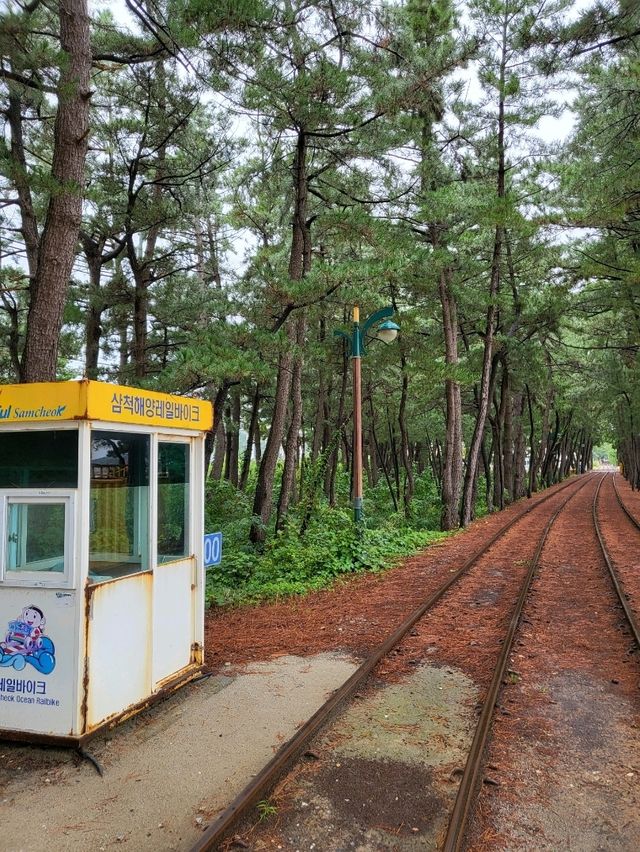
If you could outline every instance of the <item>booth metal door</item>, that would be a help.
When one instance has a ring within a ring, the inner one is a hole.
[[[155,480],[157,484],[155,520],[156,562],[154,570],[153,626],[153,677],[154,689],[192,663],[192,647],[195,640],[195,605],[196,583],[195,535],[196,527],[194,515],[202,510],[202,506],[194,506],[194,463],[191,439],[160,435],[156,440],[157,450],[153,455]]]

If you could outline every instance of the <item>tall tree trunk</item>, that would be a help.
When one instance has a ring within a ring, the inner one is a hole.
[[[232,430],[231,419],[231,407],[229,403],[225,406],[224,423],[224,453],[223,478],[227,481],[229,481],[230,471],[230,454],[232,447],[233,440],[231,434]]]
[[[119,344],[119,372],[120,382],[124,381],[128,369],[129,359],[128,323],[125,317],[123,315],[120,321],[118,330]]]
[[[501,396],[501,410],[503,414],[502,459],[504,496],[503,501],[507,504],[513,501],[514,497],[513,484],[513,467],[514,451],[513,428],[513,400],[511,392],[510,375],[506,357],[502,359],[503,369]]]
[[[491,467],[491,456],[493,452],[494,443],[493,440],[488,450],[487,447],[486,433],[484,434],[481,449],[481,454],[485,476],[485,487],[487,511],[490,515],[494,510],[493,489],[493,483]]]
[[[141,259],[135,246],[133,234],[129,234],[127,240],[127,255],[134,279],[133,352],[134,373],[136,378],[144,378],[148,373],[147,350],[149,300],[149,292],[153,279],[153,260],[161,229],[160,223],[156,222],[149,229],[145,238]],[[163,174],[166,154],[166,146],[162,146],[158,155],[159,159],[157,168],[158,178]],[[153,207],[158,206],[162,198],[162,183],[155,183],[153,193]]]
[[[279,356],[276,388],[271,425],[259,468],[253,507],[253,516],[259,519],[259,523],[253,522],[249,538],[255,543],[263,542],[266,536],[266,527],[271,515],[274,478],[277,461],[281,446],[281,441],[284,428],[291,381],[295,329],[291,323],[287,329],[288,339]]]
[[[247,438],[247,442],[244,454],[239,484],[240,489],[245,490],[250,470],[251,459],[255,443],[259,417],[259,412],[261,396],[260,384],[256,382],[256,387],[253,397],[250,420]]]
[[[258,416],[255,426],[254,439],[254,458],[257,466],[260,464],[262,455],[262,443],[260,421]]]
[[[218,481],[222,479],[227,446],[226,433],[224,425],[224,418],[222,415],[214,426],[213,433],[214,437],[213,458],[211,469],[211,479]]]
[[[311,450],[311,461],[315,462],[323,446],[323,442],[326,430],[326,418],[327,396],[326,382],[324,364],[320,363],[318,369],[318,387],[316,399],[316,411],[313,426],[313,430]],[[319,338],[321,344],[325,338],[325,322],[323,317],[320,321]]]
[[[442,493],[443,471],[444,466],[442,460],[443,454],[441,453],[438,441],[432,441],[430,437],[429,432],[425,430],[426,443],[430,467],[434,481],[439,491]]]
[[[324,374],[322,368],[320,368],[317,394],[316,397],[316,412],[313,426],[313,430],[311,446],[311,460],[313,463],[317,459],[323,445],[323,439],[325,432],[325,414],[327,403],[327,398]]]
[[[478,465],[478,458],[485,427],[490,398],[490,389],[494,334],[498,308],[497,299],[500,287],[501,267],[504,228],[503,224],[497,224],[495,228],[493,252],[490,273],[489,300],[485,329],[483,359],[479,398],[479,408],[467,460],[467,464],[463,492],[461,515],[461,526],[467,526],[472,519],[474,506],[475,478]],[[505,82],[505,77],[507,58],[507,29],[508,17],[505,11],[503,27],[499,79],[498,130],[497,198],[502,200],[505,196]]]
[[[554,390],[552,382],[550,359],[548,362],[548,376],[549,384],[547,392],[543,414],[540,445],[537,453],[535,457],[534,465],[533,490],[537,490],[538,472],[540,472],[540,477],[544,482],[544,465],[546,456],[548,449],[550,430],[550,419],[554,404]]]
[[[505,453],[505,427],[509,402],[508,383],[508,375],[504,359],[499,359],[502,367],[500,402],[497,403],[495,389],[493,396],[497,422],[496,441],[494,449],[495,466],[499,472],[499,479],[496,475],[498,486],[495,492],[495,504],[500,510],[504,509],[505,501],[506,478],[504,465]]]
[[[441,525],[442,530],[451,530],[457,526],[462,472],[462,411],[460,385],[455,376],[455,371],[458,364],[458,333],[457,306],[450,284],[450,270],[441,270],[439,278],[439,294],[442,312],[445,347],[445,360],[447,371],[445,382],[446,411],[445,416],[445,437],[441,495],[442,504]]]
[[[501,421],[497,400],[494,395],[493,403],[496,410],[495,416],[488,415],[487,419],[490,421],[492,436],[493,474],[493,493],[492,502],[494,507],[498,509],[503,509],[503,503],[502,499],[503,491],[502,446]]]
[[[335,490],[335,481],[338,463],[338,442],[335,442],[330,454],[325,474],[324,490],[329,502],[330,506],[334,506],[336,501]],[[334,429],[340,429],[342,433],[345,418],[346,397],[347,391],[348,379],[349,357],[345,347],[343,347],[343,356],[341,382],[338,409]]]
[[[128,260],[134,277],[133,354],[134,374],[137,379],[143,379],[148,373],[147,348],[150,289],[154,279],[153,267],[156,247],[162,228],[162,220],[158,215],[147,230],[141,251],[136,248],[134,236],[130,229],[132,212],[137,200],[137,190],[134,186],[135,171],[130,169],[129,183],[128,225],[126,243]],[[155,178],[149,207],[152,211],[160,208],[164,190],[162,180],[166,172],[167,142],[163,141],[158,147],[155,165]],[[155,64],[155,74],[162,88],[158,103],[159,112],[165,108],[166,79],[164,59]]]
[[[525,492],[524,484],[526,475],[525,462],[526,443],[523,426],[524,406],[524,394],[520,391],[514,400],[516,419],[516,423],[514,439],[513,470],[513,482],[512,491],[514,500],[520,499]]]
[[[398,501],[394,490],[377,436],[375,426],[375,412],[373,404],[373,398],[371,384],[369,384],[369,395],[371,434],[376,451],[391,497],[395,512],[398,513]]]
[[[232,393],[230,405],[228,411],[227,430],[227,441],[226,464],[225,478],[238,488],[239,445],[240,421],[241,414],[240,395],[239,388],[236,387]]]
[[[91,50],[89,19],[86,0],[66,0],[58,5],[62,59],[57,94],[58,105],[54,127],[54,146],[51,175],[54,185],[49,201],[44,227],[39,244],[36,274],[31,282],[25,346],[22,363],[22,380],[26,382],[55,381],[59,340],[64,310],[81,222],[85,164],[89,132]]]
[[[89,238],[82,240],[83,247],[89,271],[89,285],[88,304],[85,322],[85,376],[90,379],[97,379],[101,337],[102,333],[102,314],[105,308],[104,300],[101,293],[101,273],[102,269],[101,246]]]
[[[19,312],[18,304],[13,295],[0,288],[0,299],[3,309],[7,314],[9,318],[8,345],[10,358],[15,382],[20,382],[20,335]],[[0,274],[2,256],[0,250]]]
[[[20,230],[24,241],[30,285],[35,281],[37,269],[38,257],[39,236],[36,215],[34,209],[28,175],[28,171],[24,147],[22,105],[20,97],[16,94],[10,91],[8,98],[8,107],[6,113],[10,130],[11,140],[10,148],[12,165],[13,179],[17,194],[21,218],[21,226]]]
[[[282,529],[293,496],[300,443],[300,432],[302,421],[302,357],[305,328],[305,317],[302,313],[298,318],[296,324],[296,353],[294,359],[291,387],[291,396],[292,410],[285,450],[285,455],[280,492],[277,509],[276,529]]]
[[[502,240],[502,226],[497,226],[495,232],[490,288],[489,292],[490,302],[487,312],[481,382],[479,392],[479,407],[469,452],[467,458],[467,464],[463,492],[461,519],[461,526],[467,526],[472,519],[473,511],[473,496],[478,459],[488,411],[492,361],[493,351],[492,352],[495,322],[497,311],[496,297],[499,289],[500,269],[500,260]]]
[[[287,343],[282,349],[279,359],[276,392],[271,426],[260,465],[253,507],[253,516],[260,520],[252,524],[250,538],[255,544],[265,541],[267,525],[271,516],[273,487],[276,466],[283,435],[292,376],[293,352],[297,337],[295,325],[289,321],[287,329]],[[308,194],[306,169],[308,145],[307,136],[303,130],[299,130],[293,167],[294,179],[294,206],[290,255],[288,272],[291,280],[298,281],[302,279],[310,259],[310,237],[307,219],[307,200]]]
[[[400,452],[403,465],[405,472],[405,486],[403,490],[403,498],[405,514],[408,516],[411,510],[411,502],[413,498],[414,490],[414,482],[412,458],[408,432],[406,410],[408,395],[408,376],[406,368],[406,359],[404,353],[401,348],[402,389],[399,408],[398,421],[400,432]]]
[[[213,464],[211,468],[211,479],[220,480],[222,473],[225,454],[225,434],[223,413],[229,388],[235,383],[226,378],[217,390],[213,402],[213,410],[214,418],[212,428],[205,438],[205,476],[208,471],[212,454],[213,456]]]
[[[387,403],[386,410],[389,441],[389,445],[394,471],[396,500],[394,502],[396,508],[399,503],[401,494],[400,479],[400,467],[399,463],[395,429],[393,423],[388,404]]]
[[[527,495],[530,499],[535,488],[536,480],[536,458],[535,435],[535,428],[532,403],[530,390],[528,384],[525,387],[527,398],[527,404],[529,419],[529,473],[527,489]]]

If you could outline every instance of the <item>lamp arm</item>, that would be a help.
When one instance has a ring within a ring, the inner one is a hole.
[[[387,306],[376,311],[367,318],[363,324],[361,332],[363,340],[366,339],[367,333],[372,326],[384,319],[391,317],[395,312],[393,308],[389,306]]]

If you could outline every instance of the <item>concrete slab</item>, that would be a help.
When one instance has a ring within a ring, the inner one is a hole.
[[[45,844],[50,850],[107,850],[127,844],[131,850],[187,850],[212,815],[225,807],[307,718],[352,674],[358,664],[345,657],[326,653],[309,658],[285,657],[262,663],[254,663],[227,677],[213,677],[192,685],[110,733],[91,742],[88,748],[105,768],[101,779],[89,763],[77,764],[69,754],[0,743],[0,849],[21,852],[40,851]]]
[[[478,699],[478,688],[464,673],[455,669],[421,665],[400,683],[392,684],[381,683],[347,708],[312,744],[320,758],[297,776],[294,788],[288,791],[291,808],[284,811],[279,821],[276,843],[286,850],[327,850],[327,837],[331,838],[331,849],[377,852],[381,850],[402,850],[406,852],[435,852],[442,847],[448,816],[452,808],[474,730],[474,707]],[[265,842],[258,838],[254,844],[256,850],[272,849],[273,836]]]

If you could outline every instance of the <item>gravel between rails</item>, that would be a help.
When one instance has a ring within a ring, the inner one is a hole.
[[[634,852],[640,847],[640,819],[638,787],[640,764],[640,662],[625,624],[598,546],[590,511],[595,482],[560,517],[545,549],[519,641],[510,664],[517,675],[504,686],[487,760],[499,784],[482,788],[468,849],[472,852],[491,850],[611,850]],[[620,534],[620,519],[612,489],[603,491],[599,515],[607,543]]]

